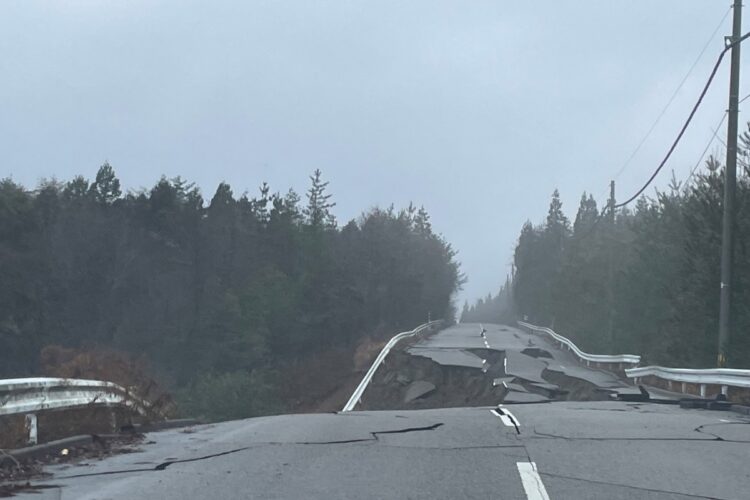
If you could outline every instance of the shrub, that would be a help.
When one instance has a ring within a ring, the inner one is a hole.
[[[178,392],[177,400],[179,411],[184,416],[203,418],[209,421],[219,421],[245,418],[276,413],[283,411],[274,382],[275,378],[273,372],[258,370],[250,372],[243,370],[219,374],[202,374],[189,386]]]

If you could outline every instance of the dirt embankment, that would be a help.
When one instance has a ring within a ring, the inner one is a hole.
[[[493,378],[502,375],[495,370],[484,372],[475,368],[442,366],[427,358],[412,355],[400,350],[394,350],[389,354],[369,385],[359,409],[369,410],[416,409],[473,406],[482,406],[495,405],[502,398],[503,388],[493,386]],[[419,381],[430,385],[423,385],[415,394],[413,389]],[[422,395],[411,399],[417,392],[425,391]]]
[[[288,379],[285,389],[284,397],[289,403],[288,411],[295,413],[328,412],[340,411],[356,388],[387,340],[374,339],[370,337],[365,337],[352,349],[335,349],[313,355],[289,366],[286,372]]]
[[[505,353],[501,351],[480,349],[466,350],[487,361],[482,369],[438,364],[433,360],[397,349],[389,354],[369,385],[359,409],[368,410],[419,409],[457,407],[492,406],[505,402],[547,402],[553,400],[608,400],[610,391],[604,390],[587,381],[548,370],[541,372],[545,383],[531,381],[505,373]]]

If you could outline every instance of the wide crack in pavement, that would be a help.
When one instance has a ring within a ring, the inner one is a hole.
[[[215,453],[191,458],[171,460],[165,461],[153,467],[134,468],[61,476],[55,476],[54,480],[61,480],[87,477],[111,475],[141,472],[154,472],[163,471],[175,464],[201,461],[232,454],[264,446],[277,445],[334,445],[373,442],[379,442],[379,435],[401,434],[414,432],[431,431],[436,429],[444,425],[441,421],[431,425],[390,430],[374,431],[369,432],[372,437],[343,440],[319,441],[262,442],[254,443],[250,445]],[[503,447],[501,446],[486,446],[489,447]]]

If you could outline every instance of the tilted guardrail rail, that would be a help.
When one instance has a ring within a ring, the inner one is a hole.
[[[599,355],[586,353],[580,349],[570,340],[563,336],[558,334],[549,328],[541,327],[520,321],[516,323],[521,327],[533,333],[545,335],[562,348],[570,351],[583,363],[589,366],[608,370],[623,371],[629,366],[636,365],[640,362],[641,356],[629,354],[613,355]]]
[[[725,395],[730,401],[750,403],[750,370],[721,368],[707,369],[672,368],[657,366],[635,367],[640,361],[641,357],[636,355],[596,355],[583,352],[570,340],[548,328],[542,327],[519,321],[518,326],[534,333],[546,335],[563,348],[572,352],[586,365],[604,369],[621,371],[636,384],[642,384],[667,390],[707,398],[715,397],[719,394]]]
[[[400,333],[391,338],[387,344],[383,348],[368,370],[363,379],[355,390],[350,398],[342,410],[342,412],[348,412],[353,410],[355,406],[359,403],[365,390],[369,384],[376,371],[392,348],[402,339],[414,336],[420,333],[430,329],[442,323],[444,320],[436,320],[419,326],[413,330]]]
[[[0,418],[25,418],[24,430],[28,444],[36,444],[38,436],[38,423],[37,414],[57,410],[72,410],[99,407],[120,407],[141,415],[147,415],[150,409],[150,405],[119,385],[104,381],[60,378],[37,377],[0,380]]]
[[[750,403],[750,370],[721,368],[711,369],[696,369],[672,368],[657,366],[647,366],[628,369],[625,370],[626,376],[633,379],[635,384],[644,384],[682,393],[695,395],[705,398],[714,397],[721,393],[732,401]]]

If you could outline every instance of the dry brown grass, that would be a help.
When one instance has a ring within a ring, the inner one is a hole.
[[[57,345],[47,345],[40,352],[40,369],[44,376],[101,380],[112,382],[124,387],[132,397],[149,402],[148,416],[157,419],[171,416],[174,411],[174,404],[171,396],[151,376],[146,362],[141,359],[134,359],[125,353],[104,349],[78,349],[68,348]]]

